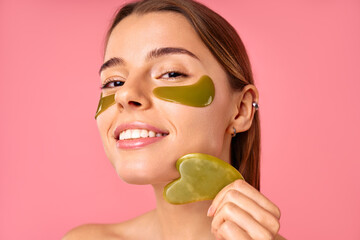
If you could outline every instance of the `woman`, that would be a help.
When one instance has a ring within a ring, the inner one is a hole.
[[[149,184],[153,186],[157,202],[156,209],[131,220],[122,223],[106,225],[85,225],[74,229],[66,235],[64,239],[275,239],[281,239],[278,234],[280,213],[279,208],[259,192],[259,155],[260,141],[259,118],[257,110],[258,92],[254,85],[249,61],[244,47],[235,30],[220,16],[201,4],[188,0],[150,0],[127,4],[119,10],[108,33],[103,64],[100,70],[103,98],[112,97],[113,101],[97,113],[96,119],[106,154],[121,178],[129,184]],[[239,169],[246,181],[237,180],[223,188],[212,201],[201,201],[180,205],[169,204],[163,197],[163,190],[166,184],[179,177],[175,164],[177,159],[189,153],[203,153],[215,156]],[[215,90],[215,96],[210,104],[202,106],[193,106],[179,102],[167,101],[154,94],[154,89],[166,86],[191,86],[198,82],[205,75],[212,80]]]

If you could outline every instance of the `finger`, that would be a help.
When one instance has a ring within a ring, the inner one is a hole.
[[[225,187],[218,193],[209,209],[208,214],[209,216],[213,216],[220,203],[225,196],[228,191],[232,189],[235,189],[254,201],[262,207],[273,214],[273,215],[279,219],[281,214],[279,208],[263,195],[257,190],[245,181],[239,179],[230,184]]]
[[[240,192],[234,189],[229,189],[227,193],[223,199],[219,204],[218,209],[220,209],[226,204],[230,202],[234,204],[238,207],[247,212],[251,216],[260,224],[270,231],[275,236],[279,230],[280,226],[279,220],[271,213],[256,203],[256,202],[244,195]]]
[[[274,235],[270,231],[260,224],[250,215],[245,211],[233,203],[227,202],[216,214],[213,219],[212,224],[212,231],[218,233],[222,226],[225,222],[230,221],[236,224],[237,228],[241,229],[247,233],[251,237],[255,239],[272,239]]]
[[[252,239],[244,230],[239,228],[236,224],[230,221],[225,221],[220,227],[218,231],[217,231],[215,235],[217,239],[226,240],[240,240],[238,239],[245,240],[250,240]]]

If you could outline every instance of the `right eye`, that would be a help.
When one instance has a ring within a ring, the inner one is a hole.
[[[160,76],[166,79],[174,79],[182,77],[187,77],[188,75],[183,73],[179,71],[169,71],[164,73]]]
[[[102,83],[101,89],[112,88],[122,86],[124,83],[124,81],[114,80],[109,79],[111,80],[107,81],[103,84]]]

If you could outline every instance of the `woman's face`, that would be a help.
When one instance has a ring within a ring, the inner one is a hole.
[[[236,106],[225,72],[198,36],[193,28],[182,15],[171,12],[164,12],[139,15],[133,14],[122,20],[114,29],[109,38],[104,58],[104,62],[111,60],[101,71],[101,84],[107,83],[102,91],[104,97],[115,93],[115,103],[96,118],[106,154],[115,168],[120,177],[127,182],[137,184],[150,184],[165,183],[179,177],[175,165],[178,158],[189,153],[206,153],[217,157],[229,162],[231,136],[228,131]],[[195,107],[167,101],[160,99],[153,94],[153,90],[158,87],[191,85],[197,82],[203,74],[209,76],[213,81],[215,88],[215,98],[210,105],[203,107]],[[160,51],[154,54],[154,49],[173,48],[169,51]],[[117,137],[120,133],[125,139],[120,141]],[[175,48],[186,49],[179,51],[171,51]]]

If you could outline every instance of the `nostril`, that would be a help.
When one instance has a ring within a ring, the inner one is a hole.
[[[141,106],[141,103],[134,101],[129,101],[129,105],[140,106]]]

